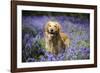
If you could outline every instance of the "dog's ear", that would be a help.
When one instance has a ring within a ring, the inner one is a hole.
[[[60,33],[61,29],[61,24],[57,22],[56,23],[58,27],[58,30]]]
[[[44,26],[44,32],[48,32],[48,26],[49,22],[47,22]]]
[[[44,32],[47,32],[47,22],[44,26]]]

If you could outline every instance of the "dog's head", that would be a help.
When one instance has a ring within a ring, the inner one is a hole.
[[[59,33],[61,29],[61,27],[59,23],[54,21],[50,21],[46,23],[48,24],[45,25],[45,32],[46,32],[53,35],[54,34]]]

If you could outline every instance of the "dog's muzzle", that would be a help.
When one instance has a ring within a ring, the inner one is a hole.
[[[51,34],[55,34],[55,33],[53,29],[52,29],[48,32]]]

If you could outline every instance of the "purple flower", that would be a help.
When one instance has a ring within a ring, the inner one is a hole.
[[[40,59],[40,61],[46,61],[45,57],[43,56],[41,56]]]

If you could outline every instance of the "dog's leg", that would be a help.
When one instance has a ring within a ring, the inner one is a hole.
[[[66,48],[69,48],[70,44],[70,40],[69,39],[65,39],[67,40],[63,43],[66,45]]]

